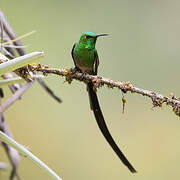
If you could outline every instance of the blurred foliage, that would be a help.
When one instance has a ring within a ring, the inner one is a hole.
[[[113,179],[140,180],[147,180],[156,179],[160,180],[179,179],[180,151],[179,131],[180,123],[179,118],[166,107],[151,110],[152,104],[149,100],[134,94],[129,94],[125,96],[127,100],[125,114],[122,113],[121,91],[104,88],[98,90],[99,99],[108,125],[119,146],[138,171],[135,175],[130,174],[126,167],[121,162],[106,142],[100,132],[90,109],[85,85],[75,81],[70,85],[64,82],[63,78],[52,75],[47,77],[46,82],[63,98],[63,104],[58,104],[45,93],[37,83],[24,95],[21,101],[16,102],[5,114],[7,120],[14,134],[16,140],[22,144],[29,147],[31,151],[56,171],[63,179],[76,180],[82,179],[91,180]],[[73,43],[78,40],[81,33],[85,31],[93,31],[97,33],[110,33],[109,37],[99,39],[97,44],[100,60],[99,74],[106,77],[122,81],[129,81],[142,88],[154,90],[168,96],[172,91],[178,98],[180,94],[179,78],[180,56],[179,52],[180,42],[180,24],[179,17],[180,1],[176,0],[170,1],[165,0],[149,1],[138,0],[134,1],[130,0],[95,1],[79,0],[75,1],[55,0],[51,1],[35,0],[27,1],[23,0],[13,1],[1,0],[1,9],[16,32],[18,36],[36,29],[37,33],[23,40],[23,45],[29,45],[28,52],[37,51],[44,51],[47,58],[40,63],[60,68],[73,67],[72,59],[70,54]],[[49,178],[30,162],[22,157],[19,170],[22,179],[30,180],[35,177],[39,180]],[[0,179],[8,179],[8,172],[0,172]],[[4,88],[6,97],[10,95],[8,88]],[[0,161],[8,160],[5,156],[1,156]],[[1,148],[0,153],[4,154]]]

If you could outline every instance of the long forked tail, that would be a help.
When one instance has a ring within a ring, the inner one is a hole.
[[[123,163],[132,173],[136,173],[136,171],[132,165],[130,163],[125,156],[121,151],[113,139],[108,129],[103,116],[98,100],[97,95],[93,88],[93,84],[94,83],[90,82],[87,84],[87,88],[89,95],[91,109],[93,110],[95,118],[100,129],[103,135],[109,144],[118,156]]]

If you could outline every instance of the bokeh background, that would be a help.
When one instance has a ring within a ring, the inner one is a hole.
[[[109,128],[114,138],[127,157],[137,170],[138,174],[131,174],[114,153],[101,134],[90,109],[85,84],[75,81],[70,85],[64,82],[64,78],[53,75],[49,75],[45,80],[50,87],[63,99],[63,103],[59,104],[49,97],[41,87],[36,83],[25,94],[21,100],[17,102],[5,112],[6,119],[12,130],[16,140],[22,144],[29,147],[32,152],[45,162],[65,180],[104,180],[108,179],[139,180],[150,180],[154,179],[163,180],[178,180],[180,176],[180,130],[180,120],[169,107],[151,109],[152,105],[150,99],[134,94],[127,93],[126,97],[128,102],[124,114],[122,112],[121,92],[116,89],[109,89],[104,87],[98,90],[99,99]],[[22,40],[24,45],[29,45],[28,52],[37,51],[44,51],[47,57],[40,63],[59,68],[67,68],[74,67],[70,53],[73,43],[78,40],[83,31],[92,31],[98,33],[109,33],[109,37],[99,38],[97,44],[100,60],[99,75],[121,81],[130,81],[138,87],[155,91],[167,95],[172,92],[180,96],[179,74],[180,60],[180,1],[156,0],[147,1],[141,0],[115,0],[109,1],[97,0],[54,0],[50,1],[38,0],[27,1],[23,0],[14,1],[0,0],[1,7],[18,36],[36,29],[37,33]],[[27,159],[22,157],[19,167],[19,173],[23,180],[37,179],[42,180],[49,180],[50,178],[31,162]],[[0,172],[0,179],[7,180],[10,172]],[[0,148],[0,161],[9,161]],[[10,96],[9,89],[5,88],[6,97]]]

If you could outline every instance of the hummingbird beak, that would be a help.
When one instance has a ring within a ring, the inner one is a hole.
[[[108,36],[108,34],[97,34],[96,37],[104,36]]]

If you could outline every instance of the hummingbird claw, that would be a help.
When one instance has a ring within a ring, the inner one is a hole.
[[[74,66],[76,67],[72,68],[71,72],[73,73],[71,74],[75,74],[78,70],[78,72],[82,72],[81,80],[83,80],[85,77],[86,73],[81,71],[78,67]]]
[[[83,80],[85,77],[86,73],[84,72],[82,72],[81,80]]]

